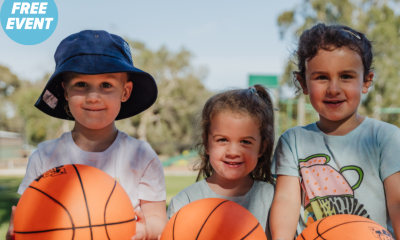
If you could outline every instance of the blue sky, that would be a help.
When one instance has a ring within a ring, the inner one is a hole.
[[[247,87],[248,74],[274,74],[278,75],[282,73],[284,64],[293,48],[293,39],[280,40],[276,21],[279,14],[294,7],[299,4],[300,0],[271,1],[267,0],[253,0],[247,1],[229,0],[204,0],[200,1],[180,0],[112,0],[55,0],[59,13],[58,25],[52,36],[41,44],[30,46],[19,45],[8,38],[4,31],[0,29],[0,64],[7,66],[22,79],[34,81],[43,77],[45,73],[51,73],[54,69],[53,55],[58,44],[62,39],[71,34],[86,29],[102,29],[118,35],[143,42],[152,49],[156,49],[163,45],[174,52],[184,47],[194,54],[193,64],[198,67],[206,66],[210,72],[204,82],[207,88],[214,90],[220,90],[233,87]],[[5,0],[0,0],[1,5]]]

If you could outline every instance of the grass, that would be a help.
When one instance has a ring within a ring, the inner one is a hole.
[[[11,205],[17,205],[20,195],[16,192],[22,180],[22,177],[6,176],[0,176],[0,239],[3,239],[5,236],[8,228],[11,212]],[[167,205],[168,205],[172,197],[178,193],[184,188],[194,183],[196,178],[195,176],[165,176],[166,181]]]
[[[173,197],[178,194],[181,190],[189,186],[194,183],[195,183],[196,177],[197,176],[167,176],[165,177],[166,183],[167,205],[168,205],[172,197]]]
[[[0,238],[2,239],[5,237],[8,227],[11,214],[11,209],[12,205],[17,205],[20,196],[17,192],[19,186],[22,180],[22,177],[14,177],[0,176]]]

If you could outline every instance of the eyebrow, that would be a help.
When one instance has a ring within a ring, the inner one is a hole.
[[[352,73],[356,74],[358,73],[354,70],[350,69],[351,70],[347,70],[340,72],[343,73]]]
[[[221,137],[226,138],[226,136],[221,134],[216,134],[212,136],[212,138]],[[254,140],[255,141],[257,140],[253,137],[251,136],[247,136],[242,139],[246,139],[249,138]]]
[[[311,75],[324,74],[328,74],[326,72],[320,71],[315,71],[311,73]]]
[[[327,72],[321,71],[315,71],[310,74],[312,75],[325,74],[329,74]],[[347,70],[345,70],[339,73],[352,73],[357,74],[357,72],[355,70],[351,69]]]

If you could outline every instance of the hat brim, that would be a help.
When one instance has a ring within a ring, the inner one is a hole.
[[[118,120],[128,118],[138,114],[150,107],[156,100],[158,92],[156,83],[151,75],[117,58],[104,55],[78,55],[65,61],[62,65],[57,67],[56,70],[49,80],[46,86],[35,105],[38,109],[51,116],[62,119],[69,120],[74,120],[74,118],[68,115],[65,109],[65,102],[66,102],[61,84],[63,77],[62,73],[69,72],[75,72],[81,74],[86,74],[90,75],[110,73],[121,72],[127,72],[129,75],[129,80],[133,82],[133,86],[131,96],[126,102],[122,102],[120,111],[116,118]],[[47,90],[57,98],[57,105],[53,108],[42,99],[46,91]]]

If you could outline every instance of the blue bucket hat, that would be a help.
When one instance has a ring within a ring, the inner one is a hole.
[[[157,86],[153,77],[149,74],[133,66],[132,57],[128,43],[119,36],[103,31],[98,31],[86,30],[69,36],[61,41],[54,55],[56,66],[55,71],[49,80],[46,86],[35,105],[41,111],[51,116],[62,119],[71,120],[75,120],[65,111],[66,102],[63,89],[61,83],[63,79],[63,73],[68,72],[73,72],[81,74],[99,74],[121,72],[127,72],[129,76],[129,81],[133,81],[133,89],[130,97],[126,102],[122,102],[120,111],[115,120],[127,118],[136,115],[150,107],[156,101],[157,95]]]

